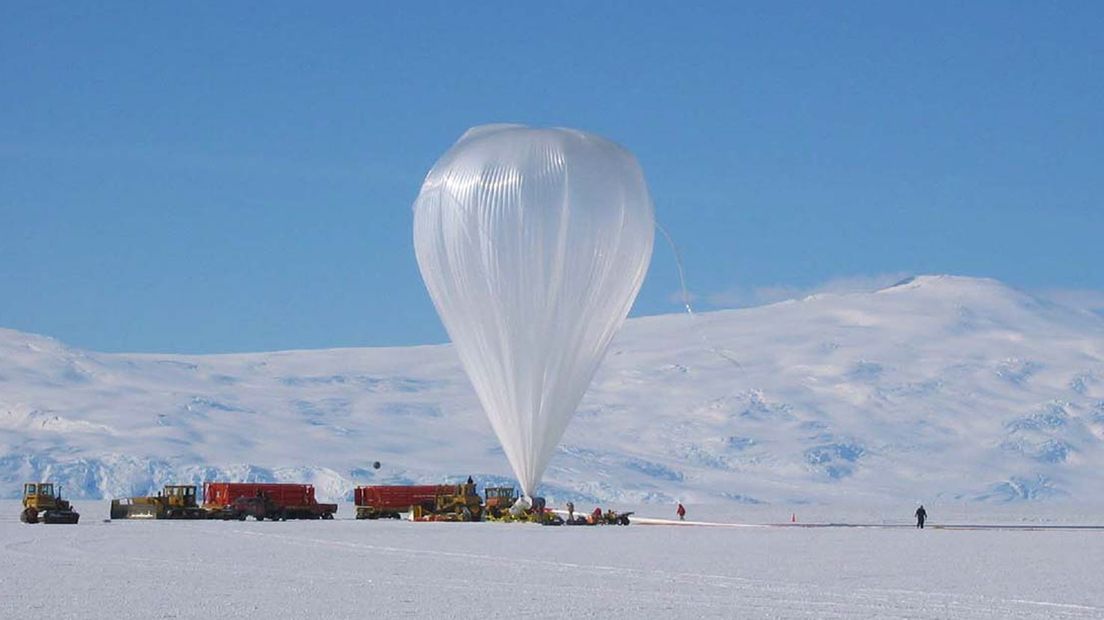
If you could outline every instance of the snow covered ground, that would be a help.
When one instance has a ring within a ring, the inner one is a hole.
[[[102,522],[108,510],[104,502],[78,502],[83,522],[76,526],[29,526],[17,522],[18,502],[0,501],[0,617],[72,618],[439,617],[484,618],[490,615],[591,618],[858,618],[1104,618],[1104,588],[1100,588],[1100,568],[1104,563],[1104,531],[965,531],[901,528],[808,529],[767,527],[717,528],[633,525],[627,528],[550,528],[512,524],[449,524],[353,521],[346,505],[341,519],[330,522]]]

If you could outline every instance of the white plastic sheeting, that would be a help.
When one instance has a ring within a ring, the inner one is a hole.
[[[571,129],[539,129],[513,125],[491,125],[471,128],[431,169],[414,204],[414,243],[418,263],[426,286],[524,493],[531,496],[612,339],[623,322],[642,284],[651,257],[654,235],[653,206],[641,169],[633,156],[618,145],[594,135]]]

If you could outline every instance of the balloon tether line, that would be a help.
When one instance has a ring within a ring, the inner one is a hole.
[[[746,371],[738,360],[711,342],[701,329],[697,321],[697,315],[693,309],[690,296],[686,282],[684,266],[680,252],[671,235],[657,220],[655,226],[665,239],[672,251],[676,265],[680,283],[681,300],[695,332],[702,341],[703,345],[717,356],[733,365],[742,372]]]

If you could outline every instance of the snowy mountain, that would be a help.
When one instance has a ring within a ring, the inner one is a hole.
[[[872,293],[821,295],[751,309],[630,319],[614,343],[545,476],[544,493],[551,498],[630,503],[669,501],[766,503],[942,500],[995,501],[1097,498],[1104,474],[1104,317],[1045,302],[992,280],[924,275]],[[450,346],[302,351],[224,355],[103,354],[75,349],[49,338],[0,329],[0,497],[16,497],[21,482],[41,477],[61,481],[71,496],[93,498],[144,493],[165,483],[208,479],[312,481],[324,497],[346,497],[357,483],[459,480],[472,473],[483,482],[510,482],[510,469]]]

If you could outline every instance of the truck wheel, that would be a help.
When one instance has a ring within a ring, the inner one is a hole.
[[[38,522],[38,513],[36,509],[28,507],[22,511],[20,518],[22,522],[30,524],[34,524]]]
[[[322,519],[325,520],[331,520],[334,518],[333,513],[329,512],[327,512],[322,514]]]

